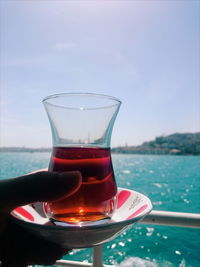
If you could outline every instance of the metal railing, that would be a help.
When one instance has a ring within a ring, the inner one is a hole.
[[[155,224],[172,226],[181,227],[196,228],[200,228],[200,214],[193,213],[173,212],[165,211],[153,210],[139,223],[148,224]]]
[[[152,210],[144,219],[140,221],[140,223],[145,224],[153,224],[170,226],[183,227],[196,228],[200,228],[200,214],[192,213],[174,212],[164,211]],[[79,262],[78,261],[60,260],[57,261],[55,266],[76,267],[113,267],[110,265],[104,265],[103,262],[103,251],[102,246],[98,246],[94,248],[93,249],[93,263]]]
[[[75,267],[113,267],[110,265],[104,265],[103,262],[103,251],[102,246],[98,246],[94,248],[93,249],[93,263],[87,263],[75,261],[63,260],[59,260],[56,262],[56,266],[60,266]]]

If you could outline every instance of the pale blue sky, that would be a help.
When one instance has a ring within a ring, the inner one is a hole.
[[[195,132],[200,131],[200,81],[199,77],[200,69],[200,1],[194,1],[60,1],[1,1],[1,104],[1,146],[51,147],[51,135],[48,120],[41,102],[44,97],[52,94],[66,92],[88,92],[101,93],[115,96],[121,99],[123,103],[115,124],[112,139],[112,146],[128,144],[136,145],[163,134],[167,135],[176,132]]]

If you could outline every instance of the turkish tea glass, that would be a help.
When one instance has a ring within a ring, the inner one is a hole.
[[[76,171],[80,171],[82,178],[82,183],[79,189],[72,195],[64,199],[52,202],[44,202],[44,209],[47,216],[53,220],[65,222],[73,224],[82,223],[93,222],[110,218],[116,207],[117,197],[116,199],[117,187],[114,175],[111,157],[110,144],[111,136],[114,123],[121,104],[121,101],[114,97],[97,94],[85,93],[65,93],[46,97],[43,101],[50,123],[52,133],[53,147],[49,167],[49,171],[59,172]]]

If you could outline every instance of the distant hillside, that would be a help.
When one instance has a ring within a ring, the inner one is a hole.
[[[196,133],[176,133],[171,135],[165,136],[156,137],[155,140],[148,142],[144,142],[142,145],[138,146],[127,146],[114,148],[112,151],[116,153],[123,153],[144,154],[163,154],[196,155],[200,155],[200,132]]]

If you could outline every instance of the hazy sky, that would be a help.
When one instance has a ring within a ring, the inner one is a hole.
[[[128,144],[136,145],[163,134],[167,135],[176,132],[195,132],[200,131],[200,40],[200,1],[158,1],[23,1],[1,1],[1,44],[0,48],[1,78],[1,146],[51,147],[51,134],[48,120],[41,102],[44,97],[52,94],[66,92],[88,92],[101,93],[115,96],[121,99],[123,103],[115,124],[112,139],[112,146]]]

